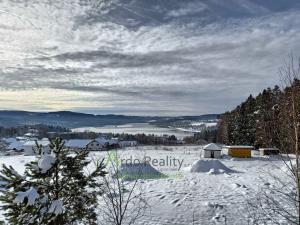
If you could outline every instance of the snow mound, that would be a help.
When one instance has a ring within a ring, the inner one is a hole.
[[[205,148],[202,149],[207,150],[212,150],[217,151],[222,149],[217,145],[213,143],[211,143],[209,144],[203,147]]]
[[[145,163],[135,163],[133,164],[121,164],[121,165],[118,172],[119,176],[126,180],[148,179],[155,179],[164,178],[167,176],[157,170],[149,164]],[[115,176],[117,175],[116,173]]]
[[[224,165],[223,163],[218,160],[199,160],[195,162],[189,167],[189,172],[200,173],[217,174],[232,173],[236,171],[232,170]]]

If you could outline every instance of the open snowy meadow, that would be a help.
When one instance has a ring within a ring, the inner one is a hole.
[[[262,157],[257,153],[253,151],[251,159],[239,159],[231,158],[224,154],[222,159],[203,159],[201,156],[201,146],[177,146],[173,147],[159,146],[139,146],[116,151],[119,159],[122,164],[138,163],[142,160],[146,161],[154,168],[158,171],[166,175],[163,179],[141,179],[138,183],[146,197],[150,206],[146,212],[146,215],[137,221],[137,224],[152,225],[163,225],[172,224],[181,225],[196,224],[207,225],[220,224],[241,225],[248,224],[248,207],[247,202],[256,197],[261,188],[273,185],[272,175],[280,176],[283,180],[285,176],[283,168],[284,164],[279,157]],[[24,165],[28,162],[34,159],[34,156],[27,156],[19,155],[17,156],[1,156],[1,163],[11,165],[21,174],[24,170]],[[91,159],[106,158],[106,162],[112,159],[111,152],[90,152]]]

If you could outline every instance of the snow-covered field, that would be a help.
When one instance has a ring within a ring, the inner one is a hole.
[[[261,157],[254,153],[252,159],[233,159],[227,156],[219,160],[216,165],[222,163],[225,167],[217,173],[205,172],[202,167],[198,167],[198,172],[191,173],[189,168],[195,161],[200,160],[201,146],[179,146],[175,147],[155,146],[140,146],[118,151],[119,158],[130,161],[130,160],[146,158],[151,162],[153,167],[167,175],[169,178],[161,179],[143,180],[141,183],[143,192],[145,193],[151,207],[145,216],[136,223],[142,225],[163,225],[174,224],[178,225],[199,224],[203,225],[218,224],[243,225],[247,223],[247,200],[255,197],[259,189],[266,185],[272,185],[272,180],[269,174],[275,174],[278,176],[284,176],[281,169],[284,165],[282,161],[275,157]],[[1,163],[12,165],[20,172],[24,171],[24,164],[35,158],[31,156],[1,156]],[[108,152],[92,152],[89,157],[107,157]]]
[[[195,122],[190,124],[192,125],[190,126],[198,126],[205,125],[207,127],[212,127],[217,126],[217,122]]]

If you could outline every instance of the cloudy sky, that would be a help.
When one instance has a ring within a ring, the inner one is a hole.
[[[237,105],[251,93],[255,95],[264,88],[279,83],[278,69],[290,52],[300,55],[300,6],[297,0],[127,0],[72,0],[68,1],[54,0],[0,0],[0,109],[12,109],[38,111],[68,110],[100,114],[108,113],[134,115],[196,115],[208,113],[220,113]]]

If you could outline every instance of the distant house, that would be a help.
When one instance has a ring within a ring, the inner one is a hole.
[[[108,147],[110,143],[108,142],[110,141],[102,137],[95,139],[97,142],[106,148]]]
[[[93,151],[99,151],[104,149],[106,147],[102,144],[104,143],[100,143],[96,140],[86,139],[72,139],[67,141],[66,141],[65,145],[67,148],[74,149],[79,149]]]
[[[32,140],[36,140],[36,138],[32,138],[32,139],[27,137],[21,136],[17,137],[16,136],[16,140],[21,141],[27,141]]]
[[[9,145],[5,148],[10,151],[12,151],[10,150],[19,151],[23,151],[24,149],[24,142],[15,140],[15,141],[12,142],[8,144]]]
[[[119,148],[120,147],[119,144],[118,138],[107,139],[103,137],[99,137],[101,138],[94,139],[104,146],[105,149]]]
[[[221,154],[222,150],[219,146],[213,143],[211,143],[209,144],[205,146],[204,145],[203,152],[203,157],[206,158],[221,158]]]
[[[280,152],[278,148],[260,148],[259,151],[261,156],[272,155],[278,155]]]
[[[17,139],[12,137],[8,137],[10,138],[2,138],[1,141],[2,141],[9,144],[17,141]]]
[[[227,149],[228,153],[229,156],[239,158],[251,158],[251,152],[253,148],[253,146],[245,146],[239,145],[241,146],[226,146],[225,148]]]
[[[29,138],[37,138],[38,137],[38,133],[33,132],[29,132],[29,133],[24,134],[24,137]]]
[[[120,147],[118,138],[113,138],[109,140],[109,148],[119,148]]]
[[[24,148],[24,155],[34,155],[39,153],[37,152],[35,152],[37,147],[37,145],[41,146],[41,154],[49,153],[50,152],[50,148],[49,147],[50,141],[46,138],[45,138],[41,140],[32,140],[28,141],[23,144]]]
[[[120,148],[131,147],[137,146],[137,141],[120,141],[119,144]]]

